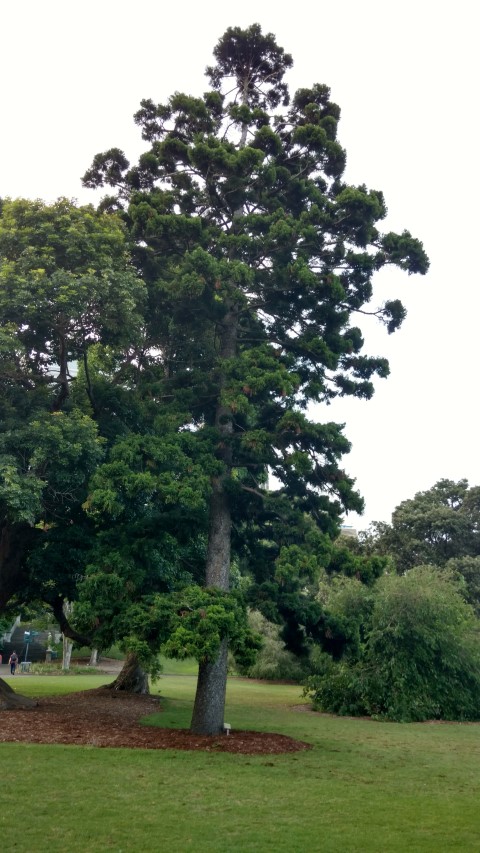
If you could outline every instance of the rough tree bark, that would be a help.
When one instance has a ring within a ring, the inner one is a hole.
[[[228,591],[230,579],[231,537],[231,512],[226,485],[231,475],[232,455],[229,440],[233,432],[232,413],[219,402],[216,411],[215,425],[221,437],[219,452],[225,467],[222,475],[212,478],[212,493],[210,503],[210,519],[206,568],[206,586]],[[227,673],[228,640],[224,638],[217,659],[200,662],[194,707],[190,729],[197,734],[217,735],[224,732],[224,713]],[[238,313],[232,308],[224,318],[220,341],[220,357],[225,358],[232,357],[237,351]],[[220,377],[220,388],[224,382]]]
[[[134,653],[129,653],[121,671],[117,678],[108,686],[112,690],[145,695],[149,694],[149,689],[148,676],[141,666],[137,657]]]
[[[225,638],[222,642],[219,654],[215,661],[200,662],[194,707],[190,729],[193,733],[200,734],[215,735],[224,733],[224,712],[227,676],[228,642]]]

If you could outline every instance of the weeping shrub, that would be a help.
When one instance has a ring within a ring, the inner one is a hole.
[[[365,641],[361,655],[355,660],[346,659],[328,663],[320,657],[316,674],[308,679],[306,688],[318,709],[341,714],[367,714],[383,719],[402,721],[420,721],[428,719],[463,720],[480,720],[480,625],[471,606],[465,601],[453,575],[430,566],[414,568],[402,576],[385,576],[378,581],[373,592],[373,608],[364,632]]]

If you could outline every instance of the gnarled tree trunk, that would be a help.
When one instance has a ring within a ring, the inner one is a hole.
[[[37,701],[25,696],[18,695],[4,679],[0,679],[0,711],[5,710],[20,710],[29,709],[37,706]]]
[[[148,676],[141,666],[137,657],[134,653],[129,653],[119,675],[108,687],[116,691],[120,691],[137,694],[149,694],[149,689]]]

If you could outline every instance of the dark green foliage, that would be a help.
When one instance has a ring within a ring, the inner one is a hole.
[[[358,543],[349,545],[357,555],[382,560],[391,573],[367,589],[343,583],[336,587],[327,584],[322,593],[325,604],[325,636],[320,647],[330,655],[313,654],[313,660],[317,673],[309,682],[315,702],[324,709],[346,714],[370,714],[395,720],[448,719],[475,719],[479,718],[480,662],[480,636],[477,618],[480,598],[479,514],[479,489],[462,480],[457,483],[442,479],[432,488],[401,504],[393,513],[391,525],[377,523]],[[340,551],[341,560],[336,563],[348,574],[348,559]],[[401,577],[394,576],[395,568]]]
[[[425,564],[441,567],[447,567],[461,575],[465,580],[465,594],[469,602],[478,610],[480,606],[480,487],[469,487],[467,480],[455,482],[446,479],[438,481],[430,490],[417,493],[414,498],[402,502],[393,512],[391,525],[377,522],[365,539],[365,548],[369,553],[389,554],[397,570],[401,573],[415,566]]]
[[[144,287],[128,258],[124,228],[118,217],[100,214],[91,207],[78,208],[64,198],[49,206],[39,201],[3,200],[0,218],[0,395],[0,608],[15,596],[18,607],[24,598],[50,600],[75,593],[77,575],[83,571],[92,530],[80,507],[87,496],[87,482],[107,449],[93,417],[97,405],[90,380],[89,359],[93,348],[117,348],[117,368],[128,359],[128,348],[140,339]]]
[[[216,589],[184,585],[178,590],[168,589],[165,576],[156,584],[167,592],[152,593],[156,581],[149,577],[141,584],[136,577],[137,571],[134,562],[130,563],[130,580],[126,579],[126,558],[118,551],[116,561],[111,551],[108,570],[90,571],[81,586],[81,596],[76,608],[76,624],[80,630],[94,635],[102,647],[108,647],[113,639],[119,638],[123,648],[136,654],[144,667],[155,673],[158,667],[157,656],[160,651],[169,657],[181,659],[195,657],[199,662],[216,658],[222,639],[228,637],[230,648],[240,667],[247,668],[252,665],[261,643],[260,637],[248,627],[244,602],[238,592],[226,593]]]
[[[251,542],[249,560],[256,581],[246,592],[252,607],[256,606],[267,619],[282,626],[281,637],[287,648],[302,660],[306,667],[313,648],[317,645],[338,660],[345,654],[352,654],[352,644],[357,644],[353,636],[359,629],[357,614],[356,628],[350,629],[345,623],[342,608],[332,608],[333,591],[343,589],[340,583],[347,578],[350,584],[346,589],[358,590],[358,595],[368,597],[368,590],[382,574],[389,561],[386,557],[356,553],[354,543],[342,536],[333,542],[329,535],[320,533],[309,517],[297,514],[296,524],[276,522],[271,525],[271,539]],[[331,607],[325,609],[325,602],[328,598]]]
[[[373,374],[387,375],[387,362],[358,355],[364,343],[358,330],[350,325],[350,315],[370,301],[372,273],[387,263],[397,263],[412,271],[426,272],[427,261],[418,242],[406,234],[381,236],[374,225],[387,212],[381,193],[340,183],[344,157],[335,135],[340,109],[329,101],[329,90],[321,85],[295,93],[290,109],[276,115],[266,111],[287,100],[283,74],[292,62],[270,35],[263,36],[257,24],[247,30],[229,29],[214,50],[218,65],[208,70],[215,89],[199,99],[176,93],[165,106],[145,100],[135,118],[151,147],[132,169],[117,148],[98,156],[85,178],[86,186],[110,185],[119,188],[118,200],[126,205],[126,220],[135,239],[144,243],[137,253],[150,288],[150,298],[169,381],[169,390],[181,395],[195,422],[213,423],[218,397],[233,425],[231,441],[234,466],[271,465],[276,475],[324,512],[313,489],[332,485],[346,507],[359,508],[348,477],[337,478],[337,459],[350,448],[336,424],[313,425],[297,410],[311,400],[324,400],[341,393],[371,396]],[[214,343],[235,314],[235,348],[226,358]],[[390,303],[379,313],[393,329],[403,315],[398,303]],[[234,93],[228,98],[221,93],[234,86]]]
[[[305,677],[305,667],[295,655],[287,650],[280,636],[280,626],[266,620],[259,611],[250,611],[248,618],[249,625],[252,631],[261,638],[261,647],[253,664],[245,665],[239,664],[238,657],[235,661],[237,671],[251,678],[269,680],[287,680],[301,682]]]
[[[95,528],[95,538],[91,546],[83,577],[78,589],[79,600],[75,612],[75,624],[103,649],[118,641],[128,650],[136,652],[145,665],[153,663],[160,646],[168,636],[167,623],[159,626],[156,612],[152,605],[155,594],[175,595],[176,590],[201,581],[205,556],[205,532],[211,456],[201,443],[195,442],[191,432],[157,432],[149,419],[136,424],[146,433],[133,433],[116,439],[104,464],[98,467],[90,482],[90,494],[83,507]]]
[[[474,556],[467,556],[452,558],[446,564],[446,568],[464,582],[463,593],[466,599],[476,612],[477,617],[480,617],[480,555]]]
[[[334,660],[343,660],[356,661],[361,659],[374,599],[374,593],[371,586],[367,586],[357,577],[337,576],[320,585],[318,596],[324,606],[322,635],[320,639],[320,649],[327,653]],[[318,653],[316,648],[312,653],[313,661]]]
[[[343,716],[364,716],[368,714],[368,701],[365,695],[366,691],[363,676],[363,670],[358,666],[353,666],[346,661],[335,662],[329,654],[322,652],[318,652],[314,656],[312,662],[316,674],[308,676],[305,682],[305,694],[311,697],[315,709],[323,712],[337,714]]]
[[[213,50],[217,65],[206,69],[206,73],[214,89],[218,91],[230,77],[236,89],[243,94],[242,104],[249,107],[276,108],[282,100],[284,107],[289,103],[287,86],[282,82],[285,71],[293,65],[292,57],[276,44],[275,37],[271,33],[263,35],[257,23],[244,30],[238,27],[228,28]]]
[[[392,513],[392,525],[382,524],[375,527],[377,550],[387,552],[393,556],[398,571],[402,572],[416,565],[427,564],[444,566],[450,558],[480,555],[480,537],[478,521],[480,517],[480,488],[476,487],[469,488],[467,480],[455,481],[441,480],[429,490],[417,493],[414,498],[402,502]]]

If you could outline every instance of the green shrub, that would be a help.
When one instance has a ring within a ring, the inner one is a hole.
[[[378,581],[374,590],[373,607],[365,635],[366,639],[361,656],[357,661],[345,659],[336,663],[320,657],[316,659],[316,673],[308,680],[306,689],[319,709],[341,714],[367,714],[384,719],[400,721],[420,721],[428,719],[463,720],[480,720],[480,645],[479,624],[470,605],[465,602],[451,574],[429,567],[418,567],[401,576],[385,576]]]
[[[41,675],[64,676],[75,675],[90,675],[95,674],[96,670],[94,668],[86,666],[70,666],[70,670],[62,670],[61,660],[59,663],[53,663],[49,664],[45,663],[35,663],[30,665],[30,674]]]
[[[368,714],[367,706],[364,695],[364,687],[362,683],[362,673],[360,667],[353,666],[351,662],[347,661],[336,662],[327,654],[320,652],[312,656],[311,666],[315,669],[315,674],[308,677],[305,683],[305,694],[310,694],[313,699],[314,707],[319,710],[344,716],[362,716]]]

